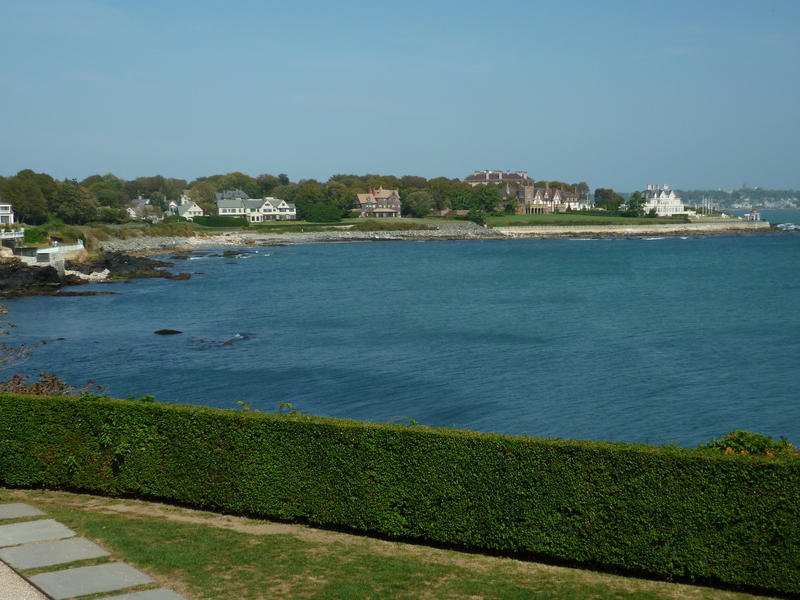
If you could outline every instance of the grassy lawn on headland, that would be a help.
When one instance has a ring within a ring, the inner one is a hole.
[[[0,488],[0,502],[27,502],[112,552],[112,558],[134,565],[156,579],[158,583],[195,600],[241,600],[267,598],[386,598],[565,599],[690,599],[751,600],[766,597],[702,587],[630,578],[590,571],[395,542],[293,525],[223,515],[149,502],[37,490],[15,490]],[[108,559],[101,559],[81,564],[95,564]]]
[[[490,216],[485,219],[489,225],[494,227],[521,226],[561,226],[584,225],[642,225],[679,224],[688,222],[684,217],[625,217],[610,215],[589,215],[577,213],[558,213],[554,214],[528,215],[512,215]]]

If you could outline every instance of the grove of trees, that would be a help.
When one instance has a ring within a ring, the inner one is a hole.
[[[53,217],[69,224],[84,224],[94,222],[120,223],[128,219],[126,208],[137,197],[147,198],[157,210],[165,211],[170,201],[179,199],[183,190],[209,214],[216,214],[215,193],[230,189],[240,189],[253,198],[275,196],[297,205],[299,219],[319,221],[335,221],[349,214],[357,193],[364,193],[371,188],[399,189],[404,216],[424,217],[434,211],[447,209],[486,214],[503,209],[505,186],[472,186],[458,179],[439,177],[428,179],[418,176],[336,174],[324,182],[308,178],[293,183],[286,174],[262,174],[255,177],[239,172],[200,177],[190,182],[183,179],[168,178],[158,175],[125,180],[110,173],[92,175],[80,181],[69,179],[59,181],[47,174],[26,169],[10,177],[0,177],[0,196],[4,202],[12,204],[18,221],[33,225],[43,224]],[[582,194],[588,191],[588,185],[583,182],[577,185]],[[569,185],[562,182],[548,182],[551,187]],[[544,186],[546,182],[537,182],[537,186]]]

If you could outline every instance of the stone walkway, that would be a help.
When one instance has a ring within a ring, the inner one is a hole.
[[[124,563],[118,562],[105,562],[98,565],[68,568],[68,564],[83,560],[108,557],[110,553],[88,539],[77,537],[76,533],[57,521],[45,518],[45,514],[34,507],[23,503],[0,504],[0,521],[14,519],[12,523],[0,525],[0,600],[66,600],[92,594],[109,593],[118,595],[106,596],[97,600],[186,600],[183,596],[166,589],[154,589],[125,593],[126,589],[156,583],[151,577]],[[44,568],[49,569],[26,578],[17,571]]]

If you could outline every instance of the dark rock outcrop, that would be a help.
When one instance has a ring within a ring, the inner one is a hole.
[[[154,332],[154,333],[158,335],[172,335],[181,334],[182,332],[178,330],[166,329],[161,329]]]
[[[19,261],[0,262],[0,296],[7,297],[21,295],[29,293],[47,293],[57,290],[62,284],[57,270],[51,266],[39,267],[29,266]]]
[[[162,269],[166,267],[171,267],[172,263],[156,260],[151,258],[129,255],[119,252],[103,253],[94,261],[79,263],[68,262],[67,268],[85,273],[91,273],[108,269],[111,278],[151,278],[190,279],[190,274],[174,274]]]

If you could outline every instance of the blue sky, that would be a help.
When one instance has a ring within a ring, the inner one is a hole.
[[[449,2],[288,2],[0,0],[0,174],[11,175],[24,167],[68,178],[111,172],[125,178],[159,174],[187,179],[236,170],[253,175],[286,173],[294,180],[353,173],[462,177],[477,169],[527,170],[534,179],[556,179],[627,191],[662,182],[683,189],[736,188],[740,185],[800,189],[800,1],[675,1]]]

